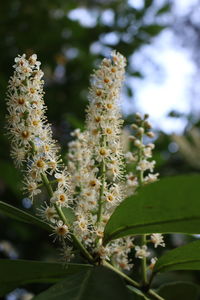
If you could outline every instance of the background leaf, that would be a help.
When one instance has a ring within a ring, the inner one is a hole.
[[[23,211],[4,202],[0,201],[0,213],[18,221],[39,226],[39,227],[49,231],[52,231],[52,229],[50,225],[36,217]]]
[[[96,267],[77,274],[73,274],[69,276],[64,280],[58,283],[42,293],[32,299],[35,300],[87,300],[113,300],[111,299],[120,300],[124,299],[129,300],[134,300],[134,296],[130,295],[129,292],[121,278],[113,272],[103,267]]]
[[[170,3],[168,3],[164,4],[157,12],[156,15],[160,15],[164,14],[168,12],[170,12],[170,7],[171,9]]]
[[[69,264],[65,265],[60,263],[55,263],[35,261],[23,260],[14,260],[0,259],[0,296],[2,296],[16,288],[29,283],[53,283],[69,275],[73,274],[82,270],[87,270],[93,267],[89,265],[77,264]]]
[[[129,235],[160,233],[186,233],[191,234],[200,233],[200,203],[199,199],[200,191],[200,175],[190,175],[188,176],[178,176],[162,179],[159,181],[144,187],[135,195],[128,198],[119,205],[114,212],[105,228],[104,243],[105,244],[113,239]]]
[[[155,36],[160,33],[164,28],[165,30],[165,27],[161,25],[157,24],[152,24],[150,25],[141,27],[141,31],[146,33],[150,35],[151,36]]]
[[[177,270],[200,270],[200,241],[196,241],[177,248],[173,250],[169,251],[165,254],[157,261],[155,266],[154,269],[154,273],[161,272]]]
[[[178,300],[176,299],[185,300],[190,300],[188,299],[196,300],[198,299],[199,291],[199,286],[196,285],[192,283],[184,282],[176,282],[172,283],[169,283],[164,285],[160,287],[158,291],[159,295],[163,297],[166,300]]]
[[[74,212],[72,209],[73,208],[67,207],[62,207],[62,210],[66,218],[71,225],[76,219]]]
[[[1,165],[0,172],[0,177],[9,187],[15,195],[19,197],[20,195],[20,173],[18,169],[13,168],[13,163],[7,161],[1,160],[0,161],[0,167]]]

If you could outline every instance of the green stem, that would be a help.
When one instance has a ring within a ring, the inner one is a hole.
[[[72,238],[77,247],[78,248],[79,248],[81,252],[90,263],[94,263],[94,259],[91,255],[87,250],[76,236],[77,235],[72,234]]]
[[[148,284],[147,279],[147,260],[145,256],[142,260],[142,277],[143,285],[146,286]],[[146,245],[146,235],[142,235],[142,245]]]
[[[138,288],[140,288],[140,284],[139,283],[135,281],[131,278],[122,272],[118,269],[111,265],[111,264],[104,260],[103,262],[102,260],[103,265],[108,268],[112,270],[113,271],[118,274],[125,279],[135,287]]]
[[[53,190],[46,175],[47,174],[41,173],[41,177],[44,185],[45,186],[48,193],[50,197],[53,197]]]
[[[148,282],[147,277],[147,260],[145,256],[142,260],[142,284],[145,286],[147,286]],[[141,188],[143,184],[144,177],[144,173],[141,169],[138,174],[139,189],[140,188]],[[138,157],[138,163],[140,163],[143,158],[143,152],[142,146],[139,150]],[[147,238],[146,235],[142,235],[142,246],[146,246],[147,242]],[[140,138],[141,146],[143,143],[143,137],[142,133]]]
[[[58,180],[52,180],[48,182],[50,183],[48,184],[52,185],[58,182],[56,181]],[[43,184],[45,183],[40,183],[42,184],[38,184],[37,188],[39,188],[45,185]]]
[[[90,263],[94,262],[94,260],[90,253],[87,250],[79,240],[76,236],[75,234],[71,234],[73,240],[77,247],[78,248],[79,248],[81,252]],[[48,179],[46,175],[42,173],[41,176],[43,182],[45,186],[50,197],[54,196],[53,195],[53,191]],[[54,206],[58,215],[65,225],[69,226],[69,224],[61,208],[55,203],[54,202]]]
[[[31,147],[31,152],[33,156],[37,151],[35,145],[33,141],[29,141],[29,143]]]
[[[97,224],[101,222],[102,213],[103,205],[103,199],[104,189],[106,178],[106,165],[104,159],[103,159],[101,163],[100,175],[101,177],[101,184],[99,197],[98,206],[97,220]],[[102,147],[105,147],[106,141],[104,134],[102,137],[101,144]]]
[[[102,264],[106,267],[113,271],[122,277],[128,282],[135,287],[143,292],[145,292],[142,289],[140,284],[122,272],[106,261],[104,261],[106,260],[102,261]],[[153,299],[158,300],[164,300],[164,298],[163,298],[156,293],[156,292],[151,289],[149,290],[147,291],[149,292],[146,292],[147,295],[152,297]]]
[[[154,298],[152,299],[162,300],[166,300],[164,298],[159,295],[154,291],[151,289],[150,289],[147,294],[152,297]]]
[[[97,222],[98,223],[102,222],[101,221],[103,204],[103,198],[102,200],[103,196],[105,183],[106,168],[104,160],[103,159],[101,166],[101,183],[100,192],[98,205]]]

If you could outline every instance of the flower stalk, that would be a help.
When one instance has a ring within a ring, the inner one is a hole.
[[[76,236],[77,235],[71,234],[71,236],[73,240],[77,247],[86,259],[91,263],[95,262],[93,258],[87,250],[79,240]],[[47,174],[41,174],[42,179],[48,193],[51,198],[53,195],[53,191],[51,186],[46,175]],[[61,208],[55,203],[54,202],[54,206],[58,215],[65,225],[69,226],[69,223],[66,218]]]
[[[142,286],[137,282],[118,269],[113,266],[113,265],[108,262],[104,260],[102,263],[103,265],[116,273],[122,277],[133,286],[138,289],[142,291],[143,291]],[[152,299],[163,300],[165,299],[163,298],[154,291],[151,289],[147,290],[149,291],[144,292],[147,296],[151,296]]]

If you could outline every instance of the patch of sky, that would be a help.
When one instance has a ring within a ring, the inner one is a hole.
[[[94,27],[96,24],[97,19],[99,12],[96,10],[92,9],[88,10],[88,9],[81,7],[83,8],[78,8],[71,10],[68,14],[68,18],[74,21],[78,21],[82,26],[87,27]]]
[[[101,13],[100,20],[104,25],[109,26],[113,26],[114,22],[114,13],[112,9],[107,9],[105,10]]]

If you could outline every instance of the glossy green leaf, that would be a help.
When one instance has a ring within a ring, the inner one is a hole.
[[[52,229],[50,225],[36,217],[21,210],[4,202],[0,201],[0,213],[1,213],[6,216],[16,220],[22,222],[30,224],[33,224],[39,227],[49,231],[52,231]]]
[[[198,299],[199,291],[199,286],[189,282],[172,282],[174,283],[169,283],[164,285],[159,288],[158,293],[161,296],[166,300],[187,300],[191,299],[192,300],[196,300]]]
[[[76,217],[75,219],[75,215],[72,209],[68,207],[63,207],[62,210],[68,222],[71,224],[75,221]]]
[[[167,252],[157,261],[155,266],[154,269],[154,273],[159,272],[178,270],[200,270],[200,241],[196,241],[180,247],[179,247]]]
[[[38,261],[20,260],[14,260],[0,259],[0,297],[11,291],[17,287],[30,283],[54,283],[63,278],[70,275],[79,272],[80,270],[84,270],[86,271],[93,267],[89,265],[77,264],[67,264],[65,265],[60,263],[42,262]]]
[[[189,175],[187,176],[178,176],[162,179],[159,181],[148,185],[141,189],[138,194],[130,197],[125,200],[117,207],[106,226],[104,234],[104,244],[108,243],[109,241],[123,236],[143,234],[160,233],[181,233],[196,234],[200,233],[200,203],[199,199],[200,191],[200,175]]]
[[[103,267],[96,267],[86,270],[85,272],[81,272],[77,274],[70,275],[64,280],[58,283],[42,293],[32,299],[35,300],[87,300],[112,300],[110,299],[120,300],[124,299],[129,300],[134,300],[133,296],[129,294],[129,292],[125,285],[123,281],[118,275],[111,271]]]

